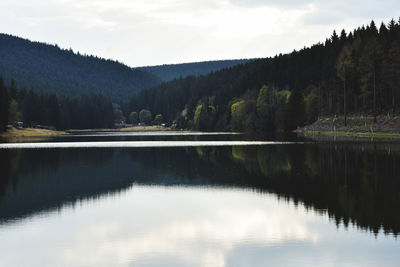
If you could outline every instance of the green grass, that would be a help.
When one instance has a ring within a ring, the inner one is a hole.
[[[50,136],[64,135],[69,134],[63,131],[58,131],[43,129],[28,128],[18,129],[14,127],[9,127],[6,132],[0,134],[1,137],[6,138],[12,138],[33,137],[43,137]]]

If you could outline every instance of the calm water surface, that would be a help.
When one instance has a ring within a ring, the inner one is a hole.
[[[242,135],[170,133],[166,134],[144,133],[138,134],[101,133],[39,140],[34,143],[0,144],[0,266],[277,266],[400,266],[400,243],[398,237],[400,230],[400,142],[326,142],[315,143],[304,140],[280,140],[286,142],[248,142]]]

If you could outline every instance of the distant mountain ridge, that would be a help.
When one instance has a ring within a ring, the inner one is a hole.
[[[197,62],[189,63],[171,64],[167,64],[154,66],[138,67],[136,69],[147,71],[155,75],[160,78],[164,81],[171,81],[175,79],[182,78],[189,76],[195,76],[206,75],[212,72],[227,68],[233,67],[233,66],[246,63],[253,59],[234,59],[232,60],[220,60]]]
[[[0,76],[2,76],[6,83],[10,83],[11,79],[15,80],[19,88],[32,89],[36,91],[54,92],[63,95],[74,96],[86,93],[101,93],[109,97],[114,101],[119,102],[123,101],[129,97],[135,92],[145,88],[154,86],[162,82],[156,75],[143,70],[133,69],[123,64],[116,61],[103,59],[95,56],[82,55],[71,50],[60,49],[57,45],[52,45],[28,40],[5,34],[0,34]]]

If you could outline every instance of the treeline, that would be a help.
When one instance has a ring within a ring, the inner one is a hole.
[[[161,113],[167,121],[177,121],[178,126],[193,128],[201,130],[232,130],[265,131],[280,129],[290,130],[316,120],[321,115],[361,114],[398,113],[400,104],[400,23],[392,20],[387,25],[382,23],[378,29],[374,21],[367,26],[360,27],[349,33],[343,30],[339,34],[335,31],[326,41],[292,53],[253,61],[201,77],[189,77],[172,81],[149,89],[143,90],[131,97],[130,110],[150,109],[153,113]]]
[[[247,59],[238,59],[236,60],[221,60],[198,62],[189,63],[173,64],[169,64],[154,66],[140,67],[136,68],[142,70],[152,73],[163,80],[167,82],[172,80],[189,76],[195,76],[206,75],[214,71],[217,71],[226,68],[232,67],[236,65],[245,63],[251,61]]]
[[[85,94],[78,97],[73,97],[59,96],[53,93],[36,92],[32,90],[21,90],[17,89],[13,80],[10,86],[6,87],[3,80],[0,76],[0,132],[5,131],[8,124],[16,125],[19,122],[23,122],[24,127],[44,127],[60,130],[71,129],[114,128],[114,118],[115,114],[112,103],[110,99],[100,94]]]
[[[116,102],[122,102],[133,94],[134,92],[161,83],[160,79],[151,73],[137,69],[133,69],[117,61],[103,59],[98,57],[76,53],[70,49],[61,49],[56,45],[51,45],[43,43],[35,42],[9,35],[4,34],[0,34],[0,72],[6,84],[10,85],[11,78],[17,81],[20,88],[32,88],[38,92],[56,93],[61,95],[74,96],[83,94],[100,93],[110,98]]]

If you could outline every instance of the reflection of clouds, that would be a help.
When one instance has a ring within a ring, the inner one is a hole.
[[[273,195],[256,194],[250,191],[202,188],[134,186],[131,190],[117,195],[111,195],[103,199],[83,201],[74,208],[64,208],[57,212],[28,219],[17,224],[0,227],[0,266],[114,266],[120,264],[136,264],[140,265],[153,264],[157,266],[169,263],[173,266],[181,265],[198,266],[225,266],[228,254],[243,247],[281,246],[290,241],[305,242],[316,242],[319,238],[319,234],[310,230],[308,225],[317,219],[318,215],[306,212],[303,207],[297,207],[284,201],[280,201]],[[19,256],[22,250],[24,257]]]
[[[177,258],[183,264],[203,266],[225,266],[225,255],[237,245],[255,245],[262,246],[278,244],[287,241],[315,241],[318,237],[317,233],[312,233],[307,227],[307,222],[314,217],[305,214],[305,210],[278,201],[273,196],[257,195],[249,192],[231,191],[206,191],[189,189],[190,194],[183,189],[172,192],[162,189],[157,195],[160,199],[153,199],[147,212],[156,212],[162,208],[153,205],[174,205],[176,200],[186,201],[186,205],[190,208],[192,200],[194,204],[194,210],[186,209],[182,214],[178,209],[168,218],[154,214],[151,221],[141,220],[137,221],[137,216],[144,211],[139,207],[128,205],[135,202],[135,195],[147,193],[135,189],[129,194],[134,197],[130,201],[123,203],[117,213],[125,220],[119,221],[119,217],[107,216],[100,221],[93,221],[86,224],[76,232],[71,232],[72,243],[68,248],[57,252],[67,264],[113,265],[119,263],[149,261],[153,258],[160,259],[167,257]],[[170,204],[169,197],[172,194],[176,195]],[[149,188],[147,189],[159,191],[160,189]],[[201,199],[206,200],[201,204]]]
[[[32,217],[14,224],[2,225],[0,229],[0,266],[129,266],[259,266],[294,265],[298,266],[343,265],[369,266],[373,263],[385,266],[396,266],[399,259],[397,239],[378,238],[350,228],[345,231],[338,230],[328,217],[306,209],[301,205],[296,207],[293,203],[278,199],[275,195],[259,194],[248,191],[233,189],[187,187],[133,186],[130,190],[107,196],[101,199],[83,201],[73,207],[66,207],[56,212]]]

